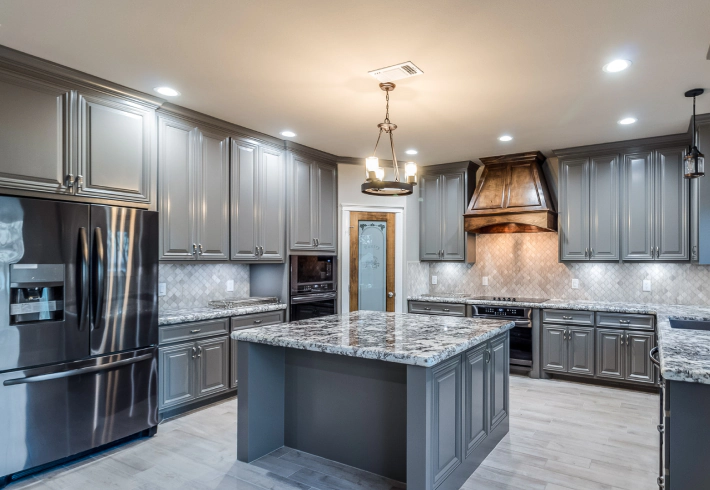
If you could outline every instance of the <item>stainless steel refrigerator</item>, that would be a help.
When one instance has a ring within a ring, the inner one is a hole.
[[[140,432],[153,433],[157,425],[158,213],[125,208],[0,196],[0,487],[9,480],[7,475],[16,474],[77,454]]]

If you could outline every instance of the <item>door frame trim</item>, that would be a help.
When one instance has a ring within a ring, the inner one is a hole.
[[[350,256],[350,212],[366,212],[395,213],[395,291],[397,300],[395,302],[395,312],[401,313],[406,311],[406,296],[404,292],[404,273],[406,262],[404,246],[404,206],[365,206],[357,204],[349,204],[341,203],[340,208],[340,239],[338,243],[339,253],[339,285],[338,296],[339,312],[346,313],[350,311],[350,297],[349,292],[350,272],[349,268]]]

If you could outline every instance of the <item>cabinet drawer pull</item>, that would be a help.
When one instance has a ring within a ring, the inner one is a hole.
[[[199,254],[199,255],[203,255],[203,248],[202,244],[198,244]]]
[[[619,319],[619,323],[624,324],[630,324],[630,320],[627,320]]]
[[[448,308],[443,308],[444,313],[445,312],[449,312],[451,310]]]
[[[432,309],[429,307],[424,307],[423,309],[427,311],[429,311]]]
[[[566,320],[571,320],[574,318],[571,316],[567,316],[563,315],[562,318]]]
[[[196,357],[196,348],[194,347],[192,347],[192,359],[195,359]]]
[[[198,333],[202,330],[200,329],[193,329],[195,330],[191,330],[190,333]]]
[[[254,323],[257,324],[261,324],[263,320],[254,320]]]
[[[662,434],[664,433],[664,425],[662,424],[658,424],[657,427],[658,432]]]
[[[203,346],[198,346],[198,350],[197,357],[200,358],[201,358],[203,348],[201,347]]]

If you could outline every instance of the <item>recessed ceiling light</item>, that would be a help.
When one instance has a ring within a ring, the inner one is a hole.
[[[418,154],[418,151],[414,149],[407,149],[405,153],[409,155],[414,155]]]
[[[623,125],[628,125],[637,122],[637,119],[632,117],[626,117],[628,118],[624,118],[618,121],[618,124]]]
[[[163,95],[172,97],[175,96],[179,96],[180,92],[172,88],[168,87],[156,87],[154,90],[160,94]]]
[[[630,60],[619,59],[612,61],[603,66],[603,71],[611,73],[622,71],[628,68],[632,63]]]
[[[508,142],[512,140],[513,138],[512,136],[508,135],[504,135],[498,138],[498,139],[503,142]]]
[[[284,132],[283,130],[280,134],[285,137],[295,137],[296,135],[296,133],[292,131],[286,130]]]

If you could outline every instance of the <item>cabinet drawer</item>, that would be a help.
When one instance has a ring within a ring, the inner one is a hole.
[[[621,313],[611,313],[597,312],[597,326],[603,327],[626,328],[635,328],[640,329],[653,330],[654,326],[654,317],[650,315],[625,314]]]
[[[284,321],[284,310],[280,310],[271,312],[246,315],[231,318],[231,327],[232,331],[239,329],[255,327],[283,323]]]
[[[545,309],[543,312],[543,322],[546,323],[573,324],[584,325],[594,325],[594,311],[562,310]]]
[[[219,334],[229,334],[228,319],[224,319],[214,320],[199,322],[195,322],[173,325],[168,325],[159,327],[159,343],[163,344],[187,340],[202,338]]]
[[[442,303],[410,301],[409,304],[409,312],[411,313],[456,316],[466,316],[466,305],[462,304]]]

